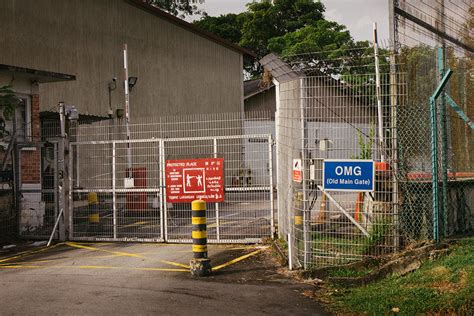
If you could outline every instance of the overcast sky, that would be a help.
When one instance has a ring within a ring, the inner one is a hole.
[[[379,39],[384,40],[388,40],[388,0],[321,0],[327,9],[325,15],[327,19],[332,20],[345,25],[350,31],[355,40],[372,40],[372,23],[377,22],[378,27]],[[245,11],[245,4],[252,0],[206,0],[201,6],[209,15],[214,16],[229,13],[239,13]]]

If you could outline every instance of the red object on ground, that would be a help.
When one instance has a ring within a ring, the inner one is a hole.
[[[126,192],[126,206],[127,210],[143,210],[147,209],[147,192]],[[147,188],[147,172],[145,167],[136,167],[134,168],[128,168],[126,171],[128,177],[134,178],[134,189],[141,188]]]
[[[166,160],[166,196],[167,202],[174,203],[187,203],[199,199],[209,202],[224,202],[224,158],[201,158],[199,159],[175,160]]]

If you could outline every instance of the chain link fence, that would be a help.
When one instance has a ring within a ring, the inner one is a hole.
[[[430,240],[453,235],[471,232],[474,226],[474,197],[473,188],[474,148],[472,120],[474,116],[473,91],[473,58],[474,48],[472,37],[473,14],[474,10],[471,1],[440,0],[435,1],[393,0],[393,41],[398,53],[398,58],[401,71],[406,73],[407,86],[406,99],[398,108],[400,163],[400,190],[402,198],[401,209],[401,232],[408,241]],[[449,68],[453,73],[446,86],[430,112],[430,98]],[[437,175],[438,181],[433,179]]]

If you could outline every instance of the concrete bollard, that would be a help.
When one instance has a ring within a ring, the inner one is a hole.
[[[210,263],[210,259],[208,259],[207,242],[207,232],[206,209],[206,202],[201,200],[196,200],[192,202],[192,220],[193,258],[190,263],[191,275],[199,277],[211,275],[212,269]]]

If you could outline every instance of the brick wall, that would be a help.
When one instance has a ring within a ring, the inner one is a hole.
[[[41,182],[40,174],[41,170],[40,159],[40,148],[36,148],[36,150],[21,150],[21,161],[20,165],[21,169],[21,183],[26,184],[37,184]],[[29,140],[33,142],[40,142],[40,121],[39,112],[40,108],[39,99],[39,95],[34,94],[31,98],[31,137]]]

